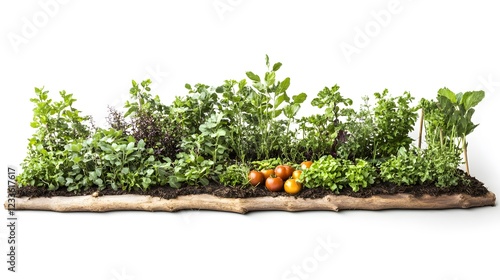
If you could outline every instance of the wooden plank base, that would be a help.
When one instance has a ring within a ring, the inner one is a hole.
[[[142,195],[112,195],[95,197],[91,196],[53,197],[49,198],[43,197],[33,198],[21,197],[16,199],[16,210],[35,210],[65,212],[99,212],[135,210],[140,211],[161,211],[172,212],[190,209],[224,211],[244,214],[253,211],[302,211],[325,210],[329,211],[352,210],[415,209],[434,209],[467,208],[495,205],[496,198],[494,193],[490,192],[484,196],[476,197],[462,194],[434,196],[425,195],[417,198],[410,194],[380,195],[367,198],[358,198],[342,195],[329,195],[319,199],[307,199],[285,196],[275,197],[239,198],[221,198],[206,194],[181,196],[175,199],[165,199]],[[7,202],[3,205],[7,210]]]

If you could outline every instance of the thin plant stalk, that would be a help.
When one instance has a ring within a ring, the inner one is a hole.
[[[421,115],[419,129],[418,146],[419,150],[421,148],[422,140],[423,129],[424,119],[424,110],[422,107],[421,111]]]
[[[467,145],[465,136],[462,136],[462,148],[463,148],[465,164],[467,175],[470,175],[469,165],[468,160]]]

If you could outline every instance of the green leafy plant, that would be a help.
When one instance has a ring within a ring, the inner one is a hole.
[[[77,100],[70,94],[65,91],[59,91],[61,101],[53,101],[48,95],[49,92],[44,90],[44,88],[35,88],[35,98],[29,99],[36,106],[33,110],[33,120],[30,127],[37,129],[29,140],[27,156],[21,165],[23,172],[17,177],[19,185],[46,186],[51,189],[55,189],[64,184],[64,170],[62,167],[67,156],[65,152],[65,146],[67,142],[77,139],[84,139],[90,136],[92,132],[90,126],[85,124],[91,120],[89,116],[82,116],[80,111],[73,107],[73,103]]]
[[[167,174],[170,167],[169,163],[161,163],[155,160],[152,148],[147,149],[143,140],[137,141],[131,136],[125,136],[122,131],[112,129],[108,130],[98,130],[92,138],[81,141],[75,141],[66,145],[70,169],[67,173],[66,182],[65,184],[69,191],[85,189],[91,186],[96,185],[101,190],[109,186],[115,190],[119,189],[130,190],[134,188],[147,189],[153,184],[161,184],[165,183]]]
[[[438,92],[437,101],[422,99],[419,105],[425,114],[425,118],[426,140],[429,146],[449,147],[450,145],[454,145],[463,151],[467,172],[469,175],[469,165],[468,161],[466,136],[473,132],[478,125],[472,122],[472,117],[475,111],[474,107],[479,104],[485,95],[484,91],[470,91],[463,93],[455,93],[447,88],[441,88]]]
[[[220,182],[222,185],[236,187],[245,187],[249,185],[248,175],[251,169],[245,165],[239,164],[233,164],[228,166],[227,166],[225,170],[221,173],[220,178]]]
[[[403,146],[399,151],[397,156],[393,156],[380,165],[380,176],[383,181],[390,182],[400,185],[412,185],[425,182],[432,178],[430,172],[428,164],[425,160],[423,151],[419,149],[413,149],[408,151]]]
[[[327,188],[338,193],[344,186],[350,186],[353,191],[359,191],[360,187],[365,188],[372,184],[373,184],[375,178],[374,169],[368,162],[360,159],[354,163],[348,160],[335,158],[330,155],[322,157],[313,163],[310,168],[303,170],[299,181],[303,183],[306,188]]]
[[[252,100],[252,105],[257,108],[256,116],[257,120],[257,128],[260,134],[257,139],[256,155],[258,159],[266,159],[284,154],[290,157],[287,147],[289,147],[291,132],[290,127],[302,103],[306,100],[307,95],[304,93],[290,97],[287,93],[290,83],[290,78],[288,77],[281,81],[276,81],[276,73],[282,66],[281,62],[275,63],[271,68],[268,56],[266,54],[266,64],[268,71],[264,74],[263,79],[249,70],[246,75],[252,82],[252,88],[256,94]],[[281,123],[278,119],[283,114],[287,119]]]
[[[376,106],[372,107],[369,103],[369,97],[363,97],[364,103],[358,112],[352,111],[346,123],[346,129],[349,135],[345,144],[340,147],[339,154],[344,158],[359,158],[377,160],[382,160],[396,154],[400,147],[408,149],[413,140],[409,134],[413,129],[417,116],[417,107],[410,106],[414,98],[407,92],[400,96],[396,97],[389,96],[388,91],[385,90],[381,93],[375,93]]]
[[[330,88],[326,87],[318,93],[317,97],[312,100],[310,104],[320,109],[324,109],[323,114],[315,114],[301,119],[299,123],[300,130],[303,136],[298,145],[303,148],[304,157],[310,159],[316,159],[324,155],[330,154],[337,158],[337,151],[339,146],[343,144],[346,140],[347,133],[346,133],[342,118],[351,114],[353,110],[348,107],[352,105],[352,100],[348,98],[344,98],[339,91],[339,86],[336,85]]]
[[[456,186],[460,180],[460,176],[457,170],[460,160],[460,155],[453,150],[445,150],[433,148],[422,150],[418,148],[407,150],[403,146],[399,151],[397,156],[393,156],[385,162],[380,165],[380,176],[383,181],[389,182],[400,185],[409,185],[422,184],[432,182],[439,187],[447,187]]]

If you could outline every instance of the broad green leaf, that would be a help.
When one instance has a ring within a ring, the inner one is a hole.
[[[278,62],[273,65],[273,69],[271,70],[276,71],[277,71],[281,68],[282,64],[283,63]]]
[[[483,91],[468,91],[470,92],[465,92],[462,99],[462,103],[464,106],[466,111],[474,107],[482,101],[485,96],[485,92]]]
[[[267,86],[270,86],[274,84],[275,83],[275,79],[276,75],[275,72],[266,72],[265,77],[265,79]]]
[[[307,98],[307,94],[305,93],[301,93],[298,95],[294,95],[292,98],[295,104],[300,104],[304,102]]]
[[[209,180],[206,178],[200,178],[199,181],[201,184],[201,185],[205,186],[209,184]]]
[[[259,82],[255,82],[253,85],[258,91],[262,93],[266,92],[266,88],[263,84]]]
[[[132,152],[134,150],[135,144],[134,142],[131,142],[127,144],[126,149],[128,151]]]
[[[283,111],[283,109],[278,109],[280,110],[275,110],[273,113],[273,118],[278,118],[276,117],[280,116]]]
[[[218,137],[219,135],[219,137],[222,136],[226,136],[226,130],[222,129],[218,129],[216,133]]]
[[[438,90],[438,94],[445,97],[450,100],[453,104],[456,104],[457,102],[456,95],[452,91],[445,87]]]
[[[99,186],[102,186],[103,184],[103,180],[99,178],[95,180],[94,183]]]
[[[461,104],[463,103],[463,99],[462,99],[464,94],[460,92],[461,93],[457,93],[456,96],[456,102],[457,104]]]
[[[181,184],[176,176],[172,175],[173,176],[169,176],[169,178],[168,182],[170,186],[170,187],[175,188],[177,189],[181,187]]]
[[[138,106],[135,104],[131,104],[130,108],[127,111],[124,115],[124,117],[126,117],[134,113],[138,110]]]
[[[296,115],[300,108],[301,107],[297,104],[293,104],[286,106],[284,109],[284,113],[287,118],[291,119]]]
[[[276,89],[276,94],[280,94],[286,91],[290,85],[290,78],[288,77],[283,80],[283,81],[279,83],[278,87]]]
[[[251,79],[251,80],[255,82],[259,82],[261,81],[259,76],[250,71],[246,72],[247,77]]]
[[[282,103],[286,101],[287,102],[289,102],[290,99],[286,93],[283,93],[278,96],[277,97],[274,104],[274,108],[278,108]]]
[[[145,143],[143,139],[142,139],[138,142],[137,147],[137,148],[142,150],[143,148],[144,150],[145,144]]]

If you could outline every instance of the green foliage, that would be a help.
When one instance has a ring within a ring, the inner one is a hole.
[[[121,131],[111,130],[98,130],[90,139],[78,139],[70,141],[65,145],[64,150],[55,152],[42,150],[38,162],[32,161],[25,169],[19,179],[21,185],[48,186],[49,190],[56,190],[62,187],[66,187],[68,191],[79,191],[94,186],[101,190],[110,187],[115,190],[119,189],[128,190],[135,188],[146,189],[153,184],[166,184],[166,176],[169,164],[155,161],[152,149],[146,149],[144,141],[136,142],[132,136],[124,136]]]
[[[91,133],[91,128],[85,123],[90,120],[90,116],[81,116],[80,111],[73,107],[73,103],[77,100],[72,95],[60,90],[59,94],[62,100],[58,101],[54,101],[48,97],[48,92],[41,88],[35,88],[36,97],[29,100],[35,104],[33,120],[30,127],[37,129],[33,136],[30,140],[28,149],[35,151],[39,150],[38,145],[42,145],[43,149],[49,151],[62,151],[66,142],[73,139],[80,139],[88,137]]]
[[[297,114],[308,96],[304,93],[289,95],[290,78],[278,79],[277,74],[283,64],[279,62],[271,64],[266,54],[265,61],[267,70],[261,75],[248,71],[242,80],[226,80],[218,88],[203,84],[185,85],[188,92],[187,96],[177,97],[169,107],[151,94],[151,81],[132,82],[129,101],[125,103],[124,113],[111,107],[108,119],[111,129],[91,129],[88,123],[91,117],[83,116],[73,106],[75,99],[64,91],[60,91],[61,101],[53,102],[43,89],[35,88],[36,98],[30,99],[35,105],[32,126],[36,131],[29,140],[28,153],[22,165],[23,172],[18,178],[19,185],[47,187],[52,190],[63,187],[76,192],[91,187],[121,189],[147,189],[153,185],[169,185],[175,188],[187,185],[200,186],[219,184],[234,186],[247,186],[249,168],[260,170],[273,168],[281,164],[296,165],[304,160],[313,160],[314,164],[303,172],[301,179],[308,188],[322,187],[337,191],[348,185],[355,192],[374,183],[375,169],[368,161],[380,164],[380,177],[385,181],[401,184],[433,183],[442,187],[456,185],[460,179],[457,169],[460,162],[459,149],[466,151],[465,137],[478,126],[472,122],[475,107],[484,97],[484,91],[474,91],[456,94],[446,88],[440,89],[436,101],[423,99],[418,106],[424,110],[428,150],[410,149],[412,140],[409,136],[417,117],[416,108],[411,106],[413,97],[407,92],[397,97],[391,97],[387,90],[374,94],[374,105],[366,96],[357,112],[351,108],[353,101],[340,93],[337,85],[323,88],[311,102],[317,113],[298,119]]]
[[[251,162],[252,166],[252,168],[256,170],[273,169],[280,165],[284,164],[284,161],[280,158],[271,158],[269,159],[254,161]]]
[[[362,160],[358,160],[354,163],[348,160],[335,158],[330,155],[322,157],[313,163],[310,168],[304,170],[299,181],[303,183],[306,188],[315,188],[319,187],[323,188],[327,188],[333,191],[337,192],[345,186],[350,186],[354,192],[358,192],[360,187],[365,188],[374,182],[374,168],[366,161]]]
[[[214,179],[213,175],[212,170],[214,166],[214,162],[206,159],[192,151],[188,153],[182,152],[177,154],[177,158],[174,163],[173,174],[169,176],[169,185],[174,188],[180,188],[183,184],[193,186],[205,186],[210,183],[210,179]],[[218,166],[216,172],[220,173],[222,170],[222,166]]]
[[[346,126],[349,135],[345,144],[340,147],[339,153],[343,158],[384,159],[396,154],[400,147],[408,149],[413,140],[408,135],[412,131],[417,117],[416,108],[410,105],[414,98],[407,92],[400,96],[396,97],[390,97],[386,89],[381,93],[375,93],[376,105],[373,109],[370,105],[368,97],[363,98],[364,103],[358,112],[352,112],[348,119]]]
[[[339,91],[339,86],[336,85],[330,88],[326,87],[318,93],[317,97],[312,100],[311,104],[319,109],[324,109],[323,114],[315,114],[307,117],[303,117],[299,122],[300,130],[303,136],[298,145],[303,149],[302,153],[305,158],[314,160],[324,155],[330,154],[336,157],[338,147],[344,143],[346,139],[346,135],[345,126],[340,119],[351,114],[353,110],[348,107],[352,105],[352,100],[348,98],[344,98]]]
[[[169,162],[161,163],[155,160],[152,148],[147,149],[143,140],[137,141],[131,136],[125,136],[122,131],[111,130],[98,130],[92,138],[81,141],[75,141],[66,145],[66,150],[68,158],[66,165],[71,168],[67,171],[66,184],[68,191],[85,189],[95,184],[100,190],[109,187],[115,190],[119,189],[130,190],[134,188],[147,189],[153,184],[162,184],[166,183],[167,170],[170,168]]]
[[[132,80],[132,87],[130,91],[131,100],[126,102],[125,106],[126,112],[123,116],[116,112],[111,111],[111,127],[116,129],[123,130],[125,134],[131,135],[137,140],[145,140],[147,149],[152,148],[156,159],[161,160],[174,159],[178,151],[181,140],[183,136],[177,124],[171,120],[171,108],[161,103],[159,96],[151,96],[150,89],[151,80],[147,79],[139,84]],[[125,119],[128,118],[131,120],[127,123]]]
[[[400,185],[413,185],[417,183],[423,183],[431,179],[430,170],[427,170],[428,164],[425,160],[423,151],[416,149],[408,151],[404,148],[401,148],[397,156],[393,156],[380,165],[380,176],[383,181],[390,182]]]
[[[474,131],[478,124],[472,123],[472,117],[475,111],[474,107],[485,97],[484,91],[471,91],[463,93],[455,93],[447,88],[441,88],[438,92],[437,101],[422,99],[419,105],[425,113],[426,142],[431,146],[436,145],[445,146],[449,146],[450,142],[454,142],[457,147],[460,149],[465,142],[465,137]]]
[[[248,177],[250,170],[246,165],[238,164],[234,164],[227,166],[220,176],[220,183],[225,186],[229,186],[236,187],[240,186],[243,187],[249,186]]]
[[[383,181],[390,182],[400,185],[409,185],[429,183],[431,182],[440,187],[448,187],[457,185],[459,181],[460,177],[457,171],[458,166],[460,163],[460,157],[456,150],[445,150],[432,148],[424,150],[413,148],[408,151],[404,148],[400,148],[397,156],[393,156],[385,162],[380,165],[380,176]]]
[[[353,191],[357,192],[361,188],[365,188],[374,183],[375,177],[375,171],[369,162],[359,159],[357,159],[355,164],[349,164],[345,176],[348,184],[352,189]]]
[[[257,143],[256,148],[256,159],[267,159],[283,155],[285,157],[290,160],[295,160],[296,152],[296,145],[293,141],[295,134],[290,128],[300,107],[308,96],[304,93],[290,97],[287,93],[290,84],[290,79],[288,77],[281,81],[276,81],[276,72],[281,68],[281,63],[275,63],[272,68],[269,62],[269,58],[266,54],[266,65],[268,70],[264,75],[262,80],[260,76],[250,71],[246,73],[248,78],[252,81],[251,90],[255,93],[252,97],[251,102],[256,109],[254,113],[256,120],[255,132],[260,134],[254,139]],[[285,118],[285,121],[280,121],[279,118],[282,114]]]
[[[34,186],[43,186],[55,189],[64,184],[64,169],[61,168],[66,160],[65,147],[66,143],[78,139],[84,139],[91,135],[91,129],[86,123],[91,117],[80,115],[80,111],[73,107],[73,104],[76,100],[72,94],[68,94],[64,91],[59,92],[61,99],[60,101],[54,101],[48,97],[48,92],[41,88],[35,88],[35,93],[36,97],[29,100],[35,104],[33,111],[33,120],[30,125],[37,130],[29,140],[27,156],[21,165],[23,171],[17,178],[19,184],[23,186],[29,185]]]

